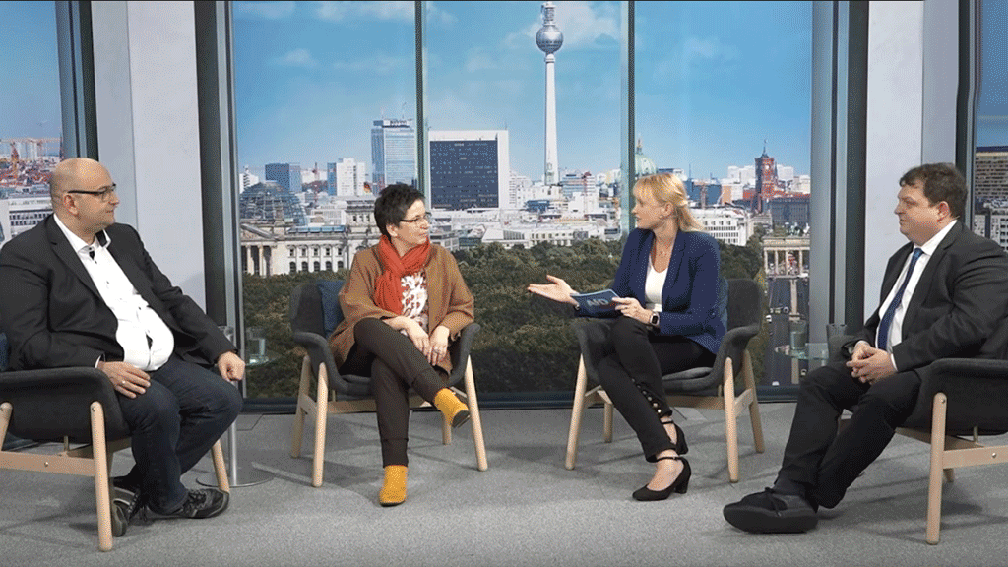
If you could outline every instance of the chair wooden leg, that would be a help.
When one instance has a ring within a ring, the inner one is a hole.
[[[300,456],[302,444],[303,430],[306,412],[302,405],[302,397],[308,395],[310,380],[310,363],[309,356],[305,355],[303,359],[296,406],[293,423],[292,432],[290,456],[297,459]]]
[[[450,444],[452,440],[452,429],[451,424],[448,420],[446,415],[442,414],[442,430],[443,444],[446,445]]]
[[[0,403],[0,446],[6,437],[6,433],[8,428],[12,411],[12,406],[9,402]]]
[[[945,450],[945,433],[947,401],[946,395],[940,392],[934,396],[933,402],[931,436],[931,451],[926,528],[926,541],[930,544],[938,544],[939,538],[941,511],[942,483],[943,459]]]
[[[579,365],[574,395],[571,421],[570,425],[566,455],[565,466],[567,470],[573,470],[575,466],[579,433],[584,405],[587,386],[587,375],[583,356],[580,356]]]
[[[317,376],[318,383],[316,404],[315,443],[314,447],[312,481],[313,486],[318,487],[322,485],[323,478],[324,453],[326,434],[326,426],[328,414],[328,396],[329,390],[327,373],[324,364],[320,364]]]
[[[98,546],[101,551],[108,551],[112,549],[112,544],[109,479],[104,424],[104,412],[99,402],[92,402],[91,407],[91,419],[93,447],[94,481],[97,519]]]
[[[225,492],[230,492],[230,488],[222,450],[222,444],[219,439],[212,447],[211,452],[219,488]]]
[[[611,443],[613,436],[613,421],[614,405],[606,401],[603,406],[603,441],[606,443]]]
[[[730,482],[737,482],[739,478],[738,467],[738,445],[736,415],[734,399],[734,377],[732,371],[732,362],[729,356],[725,360],[724,380],[722,387],[724,399],[725,425],[725,432],[727,451],[727,468]]]
[[[468,357],[465,375],[466,401],[469,407],[471,417],[473,441],[477,464],[478,471],[486,471],[488,467],[480,415],[473,375],[473,366],[470,358]]]
[[[752,394],[752,400],[749,405],[749,413],[753,432],[754,444],[756,452],[761,453],[765,452],[765,445],[758,400],[757,397],[751,358],[748,350],[743,350],[743,379],[746,390],[751,390]]]

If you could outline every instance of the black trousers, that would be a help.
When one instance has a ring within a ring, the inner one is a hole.
[[[849,487],[861,472],[878,457],[894,436],[895,429],[910,417],[922,382],[916,371],[898,372],[869,386],[852,377],[845,361],[833,360],[828,365],[815,369],[801,383],[779,480],[803,486],[812,503],[831,509],[841,501]],[[838,418],[846,408],[852,412],[849,424],[838,434]]]
[[[600,361],[597,368],[601,384],[616,408],[636,433],[648,462],[655,462],[660,452],[674,448],[661,422],[661,417],[673,413],[665,399],[662,375],[701,366],[712,366],[716,356],[696,343],[684,337],[664,337],[651,332],[650,326],[628,317],[620,316],[613,325],[610,338],[615,351]]]
[[[408,466],[407,450],[410,407],[409,402],[409,388],[413,389],[422,399],[433,404],[434,397],[438,391],[446,387],[447,375],[443,370],[433,367],[408,337],[377,318],[364,318],[354,326],[354,345],[339,372],[371,377],[372,390],[375,401],[382,456],[383,466],[397,465]]]

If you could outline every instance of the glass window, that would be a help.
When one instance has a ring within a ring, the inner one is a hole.
[[[233,2],[233,40],[236,148],[242,183],[240,198],[241,239],[249,261],[243,258],[244,318],[246,326],[264,328],[271,362],[248,370],[247,397],[295,397],[301,360],[292,347],[286,313],[289,290],[299,282],[317,278],[340,278],[357,248],[373,245],[378,231],[371,231],[374,190],[388,180],[412,182],[415,177],[415,80],[414,5],[409,2],[244,2]],[[336,245],[340,255],[332,257],[340,271],[331,273],[332,262],[326,262],[326,272],[321,272],[319,246]],[[255,275],[256,262],[270,264]]]
[[[697,217],[722,244],[722,271],[726,278],[756,278],[767,292],[768,325],[750,344],[757,384],[768,388],[796,384],[807,365],[781,353],[795,329],[797,346],[805,347],[808,312],[809,227],[812,36],[812,2],[636,2],[634,24],[634,123],[637,175],[658,171],[673,173],[683,181]]]
[[[979,6],[978,84],[975,111],[975,127],[976,147],[973,171],[974,211],[974,230],[979,234],[985,235],[997,242],[1008,252],[1008,78],[1005,71],[1008,66],[1008,6],[1005,2],[981,0]]]
[[[60,100],[59,66],[54,2],[0,2],[0,44],[7,55],[1,64],[8,79],[0,92],[0,246],[45,218],[51,211],[48,186],[49,173],[62,156],[62,116]]]
[[[430,204],[439,223],[433,238],[453,251],[476,298],[476,320],[482,326],[471,355],[482,393],[512,394],[572,390],[579,354],[569,327],[570,314],[560,306],[525,292],[528,283],[545,281],[546,273],[564,278],[578,290],[603,289],[614,274],[620,249],[618,190],[622,144],[620,140],[621,92],[620,71],[621,19],[619,2],[428,2],[424,33],[427,161],[426,180]]]

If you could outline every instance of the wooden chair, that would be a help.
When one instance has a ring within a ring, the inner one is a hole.
[[[992,446],[981,443],[981,436],[1003,435],[1008,429],[1008,359],[950,358],[935,361],[922,372],[922,384],[913,413],[896,432],[931,444],[925,537],[929,544],[939,543],[943,473],[948,482],[954,482],[954,470],[958,468],[1008,463],[1008,444]],[[1002,332],[1008,332],[1008,324],[1003,324]]]
[[[114,452],[130,447],[130,431],[121,414],[115,392],[106,376],[98,369],[91,367],[70,367],[22,371],[7,371],[7,338],[0,333],[0,442],[10,433],[22,439],[43,443],[62,442],[62,452],[48,454],[0,449],[0,469],[92,476],[94,480],[99,550],[106,551],[112,549],[111,508],[111,469]],[[229,491],[220,440],[211,449],[220,489]]]
[[[750,280],[727,280],[727,330],[713,367],[701,367],[662,376],[669,406],[724,410],[728,476],[731,482],[738,482],[738,441],[736,417],[748,407],[753,432],[755,448],[761,454],[764,450],[764,442],[751,360],[746,348],[751,338],[759,334],[761,295],[758,285]],[[613,404],[600,385],[588,390],[588,382],[599,383],[596,369],[598,361],[613,351],[608,339],[613,319],[576,319],[571,323],[581,349],[568,441],[565,466],[569,471],[574,469],[583,410],[586,405],[603,403],[603,430],[605,442],[612,442]],[[736,385],[735,375],[740,375],[741,384]]]
[[[368,411],[375,411],[369,376],[340,375],[327,338],[343,318],[338,298],[343,281],[319,281],[300,284],[291,292],[289,318],[294,342],[307,351],[303,358],[297,402],[293,425],[290,456],[296,458],[300,457],[305,418],[311,415],[315,426],[315,440],[313,458],[312,485],[317,487],[322,485],[327,415],[333,414]],[[477,468],[480,472],[488,469],[470,355],[473,340],[480,327],[476,322],[463,329],[460,338],[449,347],[453,369],[447,385],[470,409]],[[452,429],[448,420],[442,420],[443,444],[451,443]],[[430,405],[414,394],[410,401],[411,407],[422,407]],[[313,378],[316,382],[315,398],[310,396],[310,386]],[[464,392],[456,387],[464,382]]]

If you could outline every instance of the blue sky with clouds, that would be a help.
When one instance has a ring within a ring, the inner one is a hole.
[[[1005,32],[1008,28],[1008,0],[983,0],[981,7],[981,86],[977,100],[976,142],[978,146],[1008,146],[1008,44],[1005,40]]]
[[[724,175],[727,165],[751,165],[767,140],[767,152],[799,173],[808,172],[811,40],[811,4],[796,2],[641,2],[636,7],[636,131],[646,153],[661,167],[689,168],[697,175]],[[415,117],[413,12],[411,2],[236,2],[234,40],[239,161],[256,169],[270,161],[298,161],[304,169],[348,156],[371,163],[369,134],[372,119]],[[540,1],[510,2],[429,2],[425,34],[428,126],[432,129],[508,129],[513,170],[536,179],[543,173],[544,63],[533,37],[541,25]],[[619,167],[621,84],[620,60],[621,18],[619,2],[556,2],[557,23],[565,38],[556,56],[557,123],[560,167],[597,172]]]
[[[0,2],[0,35],[6,47],[2,67],[6,82],[0,93],[0,138],[43,137],[61,137],[61,116],[54,2]],[[9,155],[9,148],[0,148],[0,154]]]

